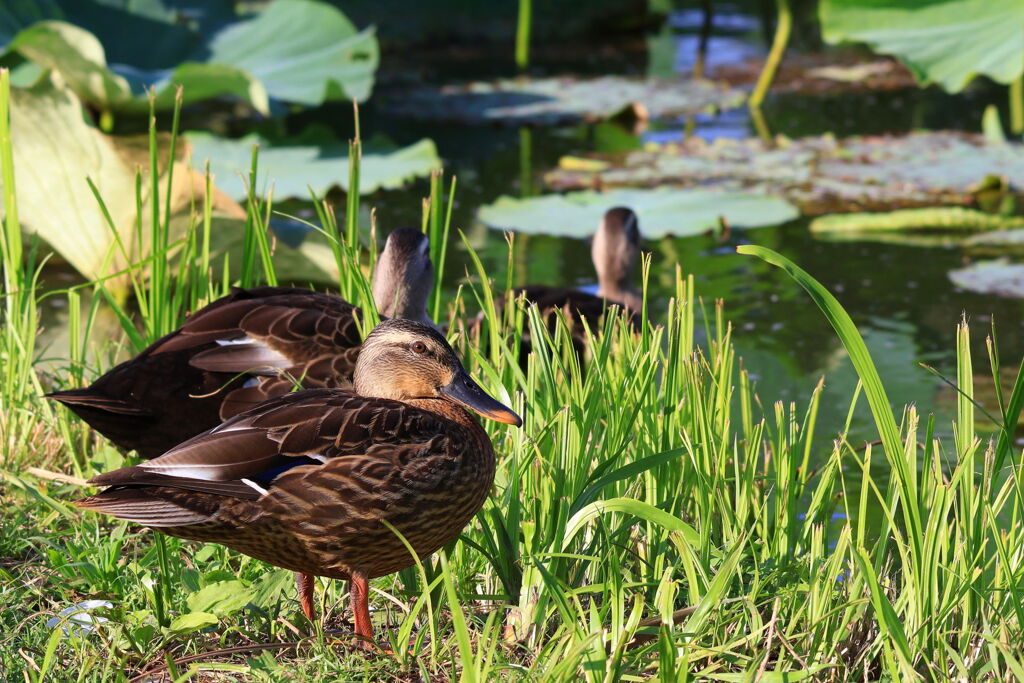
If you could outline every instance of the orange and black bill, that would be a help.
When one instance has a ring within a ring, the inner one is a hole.
[[[441,387],[440,392],[484,417],[498,422],[518,426],[522,426],[522,420],[518,415],[506,406],[490,396],[465,372],[461,370],[448,385]]]

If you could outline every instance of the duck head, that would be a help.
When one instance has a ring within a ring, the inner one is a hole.
[[[632,285],[633,274],[640,250],[640,238],[637,215],[628,207],[615,207],[606,212],[592,241],[592,256],[599,283],[598,295],[615,303],[619,303],[632,310],[640,310],[641,298]]]
[[[434,280],[433,266],[430,259],[429,238],[419,230],[411,228],[399,228],[389,233],[385,246],[378,259],[373,276],[372,291],[375,303],[380,314],[385,317],[413,320],[435,327],[426,310],[427,300],[433,288]]]
[[[402,401],[420,398],[443,398],[462,405],[484,417],[498,422],[520,426],[523,422],[516,413],[487,394],[465,371],[454,351],[442,335],[431,326],[411,320],[394,318],[380,323],[367,337],[359,354],[354,373],[355,391],[361,395]]]

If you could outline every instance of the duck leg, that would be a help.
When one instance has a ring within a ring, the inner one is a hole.
[[[306,617],[311,623],[315,623],[314,594],[314,576],[296,571],[296,580],[298,588],[301,606]]]
[[[360,640],[359,645],[366,649],[374,649],[373,630],[368,605],[368,595],[369,587],[367,575],[361,572],[353,572],[351,576],[350,589],[355,625],[355,634]]]

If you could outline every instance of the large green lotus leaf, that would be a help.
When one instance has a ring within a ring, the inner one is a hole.
[[[238,200],[247,196],[246,186],[253,147],[259,145],[257,192],[263,194],[272,184],[275,198],[282,199],[292,197],[308,199],[310,187],[320,196],[335,186],[348,190],[348,148],[332,137],[323,137],[323,144],[310,144],[318,137],[315,133],[305,135],[289,144],[285,141],[274,145],[253,133],[239,139],[228,139],[201,132],[190,132],[185,136],[192,146],[192,161],[195,169],[201,169],[208,159],[219,188]],[[360,169],[360,192],[365,195],[381,189],[397,189],[414,177],[428,175],[433,170],[442,168],[433,140],[423,139],[407,147],[390,151],[373,151],[372,147],[363,153]]]
[[[43,21],[35,24],[19,33],[8,46],[40,66],[59,72],[74,91],[85,101],[100,109],[142,112],[148,111],[149,105],[145,90],[151,87],[156,94],[157,109],[167,109],[173,106],[177,85],[182,85],[186,104],[222,95],[233,95],[249,102],[260,112],[269,114],[269,101],[263,85],[247,73],[231,66],[207,63],[184,63],[170,73],[141,71],[121,65],[117,74],[108,68],[103,47],[94,35],[81,28],[60,21]]]
[[[108,67],[103,47],[91,33],[73,25],[56,21],[46,21],[35,24],[19,33],[8,46],[40,66],[59,72],[81,99],[103,110],[146,112],[149,106],[145,90],[150,87],[156,92],[158,110],[172,108],[177,84],[182,86],[186,103],[223,95],[233,95],[250,102],[260,112],[269,114],[269,102],[263,86],[250,75],[234,67],[219,64],[185,63],[173,70],[169,76],[161,72],[146,72],[121,65],[117,74]]]
[[[85,101],[104,109],[115,109],[126,105],[134,97],[128,80],[108,70],[104,49],[99,40],[91,33],[74,25],[59,21],[41,21],[19,32],[9,44],[7,49],[16,51],[28,59],[45,68],[59,72],[67,84]]]
[[[134,173],[118,154],[110,140],[89,123],[79,101],[69,89],[56,87],[48,80],[31,89],[13,89],[11,93],[11,121],[18,215],[24,230],[36,233],[82,274],[91,279],[104,275],[122,263],[115,253],[109,269],[103,267],[114,241],[100,207],[86,183],[88,177],[96,185],[115,224],[125,228],[126,248],[131,249],[131,226],[135,219]]]
[[[391,100],[385,105],[394,112],[411,117],[458,121],[471,124],[496,123],[511,125],[534,124],[565,124],[609,118],[635,103],[643,106],[649,115],[654,118],[736,107],[744,102],[745,96],[741,91],[708,81],[692,80],[637,79],[618,76],[607,76],[599,78],[560,77],[536,79],[522,78],[448,86],[419,88]]]
[[[1024,73],[1024,3],[1020,0],[821,0],[820,15],[824,39],[829,43],[864,42],[878,52],[896,56],[905,62],[922,83],[937,83],[950,92],[961,91],[975,75],[983,74],[1003,83],[1009,83]]]
[[[339,10],[330,5],[312,0],[276,0],[254,19],[229,26],[216,35],[209,45],[209,62],[228,64],[246,71],[263,83],[272,98],[309,105],[318,105],[326,100],[347,99],[366,100],[372,90],[374,73],[379,63],[379,47],[372,28],[360,32]]]
[[[222,96],[239,97],[267,116],[270,98],[314,106],[330,99],[366,99],[372,89],[374,72],[380,57],[372,28],[359,33],[336,7],[314,0],[276,0],[253,18],[223,27],[205,45],[197,32],[186,41],[180,36],[164,36],[161,27],[181,28],[160,22],[163,5],[154,6],[152,15],[132,18],[156,24],[155,33],[147,33],[159,60],[145,50],[136,55],[123,55],[118,64],[111,64],[103,42],[86,29],[64,21],[40,21],[21,30],[10,41],[5,50],[14,51],[42,67],[58,71],[81,98],[100,110],[145,113],[148,109],[147,89],[156,92],[157,109],[172,108],[177,87],[182,86],[186,103]],[[25,16],[0,12],[0,36],[25,20]],[[224,12],[201,12],[213,27],[222,25]],[[59,7],[41,8],[41,16],[64,16]],[[166,64],[174,68],[153,68],[155,63]],[[123,41],[106,41],[119,49]],[[114,11],[105,5],[98,12]],[[193,47],[187,52],[181,45]]]
[[[203,36],[210,35],[236,19],[232,0],[73,0],[18,0],[0,4],[0,45],[6,45],[20,31],[39,21],[58,20],[77,26],[93,34],[103,46],[108,60],[113,64],[129,64],[136,69],[168,69],[188,59],[203,41]]]
[[[591,191],[518,199],[503,197],[479,210],[478,217],[486,226],[497,229],[585,238],[593,233],[605,211],[616,206],[628,206],[637,213],[642,234],[646,237],[655,238],[667,235],[684,236],[698,234],[717,228],[723,216],[733,228],[749,228],[779,224],[797,218],[798,212],[790,203],[780,198],[749,193],[664,188],[655,190],[623,189],[604,193]]]
[[[555,190],[629,186],[653,187],[667,184],[749,190],[780,195],[799,205],[804,212],[813,214],[858,211],[885,211],[908,207],[971,203],[975,187],[989,175],[1004,176],[1012,188],[1024,188],[1024,145],[1017,143],[990,143],[980,136],[954,132],[920,132],[904,135],[855,137],[839,140],[830,135],[778,141],[772,146],[754,138],[739,140],[719,139],[710,143],[698,138],[614,156],[596,157],[601,164],[581,164],[577,158],[566,159],[561,168],[545,173],[546,185]]]
[[[956,286],[969,291],[982,294],[1011,298],[1024,298],[1024,264],[1013,263],[1003,260],[994,260],[990,261],[979,261],[963,268],[954,270],[949,273],[949,278]]]

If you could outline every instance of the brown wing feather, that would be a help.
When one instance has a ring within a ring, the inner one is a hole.
[[[157,341],[134,358],[114,368],[87,388],[49,394],[50,398],[61,401],[121,448],[138,451],[143,458],[154,458],[183,441],[268,398],[294,389],[293,379],[308,387],[349,385],[361,341],[355,321],[356,308],[336,297],[298,288],[262,287],[245,290],[238,289],[193,314],[180,329]],[[281,370],[286,376],[271,373]]]
[[[81,502],[82,506],[153,526],[175,536],[220,543],[285,568],[345,579],[355,567],[371,576],[383,575],[413,564],[407,548],[382,520],[395,526],[421,558],[453,539],[483,503],[493,480],[494,460],[488,436],[463,409],[442,399],[420,399],[416,405],[383,399],[362,397],[345,390],[317,389],[277,397],[193,439],[155,461],[98,477],[96,482],[115,486]],[[261,483],[268,491],[253,500],[254,488],[241,479],[218,481],[216,477],[228,471],[235,477],[264,469],[272,452],[271,466],[290,459],[296,465]],[[193,468],[213,462],[213,472]],[[187,477],[169,476],[177,466]]]

